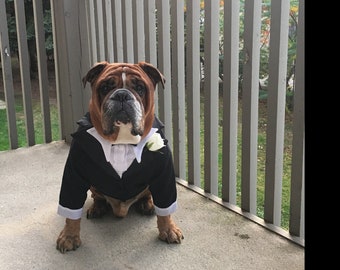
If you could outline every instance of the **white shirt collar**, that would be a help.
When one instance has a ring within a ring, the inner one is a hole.
[[[111,157],[111,149],[112,145],[111,142],[105,139],[98,133],[94,127],[91,128],[87,130],[87,132],[99,141],[102,147],[105,156],[107,161],[111,160],[110,155]],[[151,128],[150,132],[142,139],[140,141],[136,146],[132,146],[134,151],[135,156],[138,163],[142,162],[141,161],[142,152],[145,145],[153,134],[157,132],[158,128]]]

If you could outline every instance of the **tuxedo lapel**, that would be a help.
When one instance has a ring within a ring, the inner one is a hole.
[[[72,134],[73,139],[75,140],[86,154],[88,159],[90,159],[97,164],[104,170],[109,174],[118,179],[120,179],[119,175],[117,173],[111,165],[106,159],[100,143],[91,135],[85,130],[81,130],[76,132]]]

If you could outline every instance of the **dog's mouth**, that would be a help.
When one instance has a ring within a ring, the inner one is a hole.
[[[104,135],[111,135],[117,132],[123,134],[118,134],[119,137],[131,135],[134,136],[142,136],[144,128],[143,117],[144,112],[143,107],[141,103],[135,96],[131,91],[122,88],[114,91],[104,99],[102,106],[102,121],[103,131]],[[127,134],[128,131],[131,134]]]

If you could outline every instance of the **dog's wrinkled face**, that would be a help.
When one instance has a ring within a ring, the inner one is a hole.
[[[84,87],[89,81],[92,89],[92,96],[90,101],[89,108],[92,123],[99,134],[113,143],[123,143],[127,142],[136,143],[150,131],[154,118],[154,95],[156,84],[160,81],[164,87],[165,80],[164,77],[157,68],[150,64],[145,62],[141,62],[137,64],[99,62],[91,68],[83,79]]]

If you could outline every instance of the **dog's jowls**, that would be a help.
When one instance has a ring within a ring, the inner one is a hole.
[[[171,216],[177,208],[177,193],[175,176],[171,151],[164,136],[163,130],[164,126],[155,115],[154,96],[156,86],[159,82],[164,86],[165,81],[164,77],[158,69],[149,63],[143,62],[136,64],[99,62],[90,69],[83,79],[84,87],[87,82],[91,84],[92,94],[89,104],[89,111],[77,122],[79,126],[76,132],[72,133],[72,141],[64,169],[59,198],[58,213],[65,218],[65,225],[57,240],[57,249],[63,253],[70,250],[75,250],[81,245],[80,232],[81,217],[88,190],[90,190],[93,203],[87,211],[87,219],[98,218],[110,211],[117,217],[125,217],[133,204],[139,212],[145,215],[157,214],[158,237],[162,240],[171,243],[180,243],[183,238],[182,232],[177,226]]]

